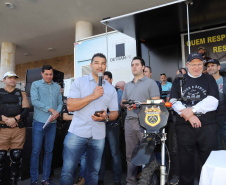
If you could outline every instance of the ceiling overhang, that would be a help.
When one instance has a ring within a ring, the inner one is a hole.
[[[186,3],[189,1],[183,0],[178,0],[173,2],[154,7],[147,9],[124,15],[112,18],[105,19],[100,22],[112,28],[130,36],[136,39],[141,41],[146,40],[174,35],[187,32],[187,16]],[[193,3],[188,5],[189,7],[190,31],[195,31],[209,28],[224,25],[226,24],[226,0],[193,0]]]

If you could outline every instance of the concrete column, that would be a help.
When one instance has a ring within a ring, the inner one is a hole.
[[[93,28],[91,23],[90,22],[82,21],[78,21],[75,26],[75,41],[77,41],[84,38],[89,37],[93,35]]]
[[[16,45],[12,43],[7,42],[3,42],[1,46],[1,59],[0,76],[0,80],[4,79],[3,78],[3,75],[8,71],[14,71],[15,73],[15,57]]]
[[[76,21],[75,28],[75,42],[79,41],[81,39],[89,37],[93,35],[93,27],[91,23],[90,22],[82,21],[78,21],[77,23]],[[76,65],[78,64],[74,63],[74,77],[76,77]],[[76,57],[75,49],[74,52],[74,62]]]

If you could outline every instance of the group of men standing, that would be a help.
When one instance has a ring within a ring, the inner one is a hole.
[[[88,185],[98,185],[98,180],[102,180],[99,173],[101,166],[104,162],[103,154],[105,143],[105,136],[110,144],[113,159],[114,185],[121,185],[121,161],[118,147],[119,143],[118,134],[118,118],[121,107],[127,109],[127,115],[125,119],[125,137],[126,147],[127,177],[126,179],[127,185],[137,185],[137,167],[131,163],[132,153],[136,145],[141,141],[143,130],[139,124],[138,115],[134,112],[132,107],[119,103],[130,99],[143,102],[149,99],[160,99],[161,90],[159,83],[151,79],[151,68],[145,67],[145,63],[143,59],[139,57],[134,57],[131,63],[131,68],[134,79],[126,84],[123,91],[116,89],[112,84],[112,78],[111,73],[105,72],[106,68],[106,58],[102,53],[98,53],[93,56],[90,64],[91,72],[89,75],[78,78],[74,81],[69,92],[67,103],[67,108],[69,112],[73,112],[73,117],[67,134],[64,141],[63,158],[63,165],[60,182],[61,185],[73,185],[75,172],[82,154],[86,153],[86,168],[85,183]],[[177,77],[174,81],[170,94],[170,101],[174,110],[177,114],[176,119],[176,131],[178,143],[180,170],[180,185],[193,185],[194,179],[197,175],[194,172],[194,150],[198,152],[202,166],[204,164],[211,151],[217,149],[217,133],[218,131],[219,149],[225,148],[226,136],[224,131],[225,127],[225,120],[226,100],[225,96],[226,80],[220,76],[219,72],[220,68],[220,62],[214,59],[209,60],[206,64],[208,74],[203,74],[203,58],[201,54],[197,53],[193,53],[188,56],[186,65],[189,73],[185,74],[182,85]],[[30,173],[31,175],[31,185],[36,185],[38,181],[39,171],[39,155],[41,150],[43,139],[45,136],[43,171],[43,176],[42,185],[48,185],[55,184],[49,179],[51,168],[52,154],[56,130],[56,120],[62,108],[62,99],[60,86],[52,81],[53,77],[53,68],[46,64],[42,69],[42,75],[43,79],[32,83],[31,90],[31,101],[34,108],[34,119],[32,125],[32,149]],[[23,121],[28,115],[29,104],[25,93],[15,88],[17,75],[9,72],[4,75],[5,88],[0,90],[0,172],[0,185],[5,167],[4,163],[8,150],[10,150],[10,158],[12,162],[11,169],[10,183],[15,185],[18,178],[21,159],[21,153],[25,139],[25,125]],[[104,73],[105,77],[100,84],[98,76],[99,72]],[[50,123],[43,129],[44,124],[48,118]]]

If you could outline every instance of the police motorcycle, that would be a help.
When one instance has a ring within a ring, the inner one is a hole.
[[[132,156],[132,164],[143,167],[141,178],[139,181],[139,185],[164,185],[168,184],[168,178],[170,166],[170,159],[169,161],[169,165],[166,165],[165,160],[165,152],[167,148],[165,143],[166,139],[165,127],[166,127],[169,115],[168,109],[173,105],[169,102],[165,102],[161,99],[157,100],[147,100],[147,102],[142,102],[131,100],[125,101],[121,103],[129,106],[133,106],[133,111],[138,114],[138,118],[141,126],[144,130],[142,141],[135,147]],[[161,164],[158,163],[155,157],[155,149],[157,144],[161,144]],[[169,151],[168,154],[169,157]]]

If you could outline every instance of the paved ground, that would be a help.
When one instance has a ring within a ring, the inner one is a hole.
[[[105,173],[105,178],[104,176],[105,180],[104,178],[105,185],[113,185],[113,179],[112,172],[109,170],[108,169]],[[55,169],[54,172],[54,176],[52,178],[54,183],[56,183],[56,185],[59,185],[60,180],[61,168],[57,168],[59,169]],[[30,185],[30,179],[26,179],[28,180],[20,181],[19,180],[18,185]],[[126,175],[125,171],[122,175],[122,185],[125,185],[126,183]],[[42,185],[41,184],[42,175],[39,176],[39,181],[38,185]]]

